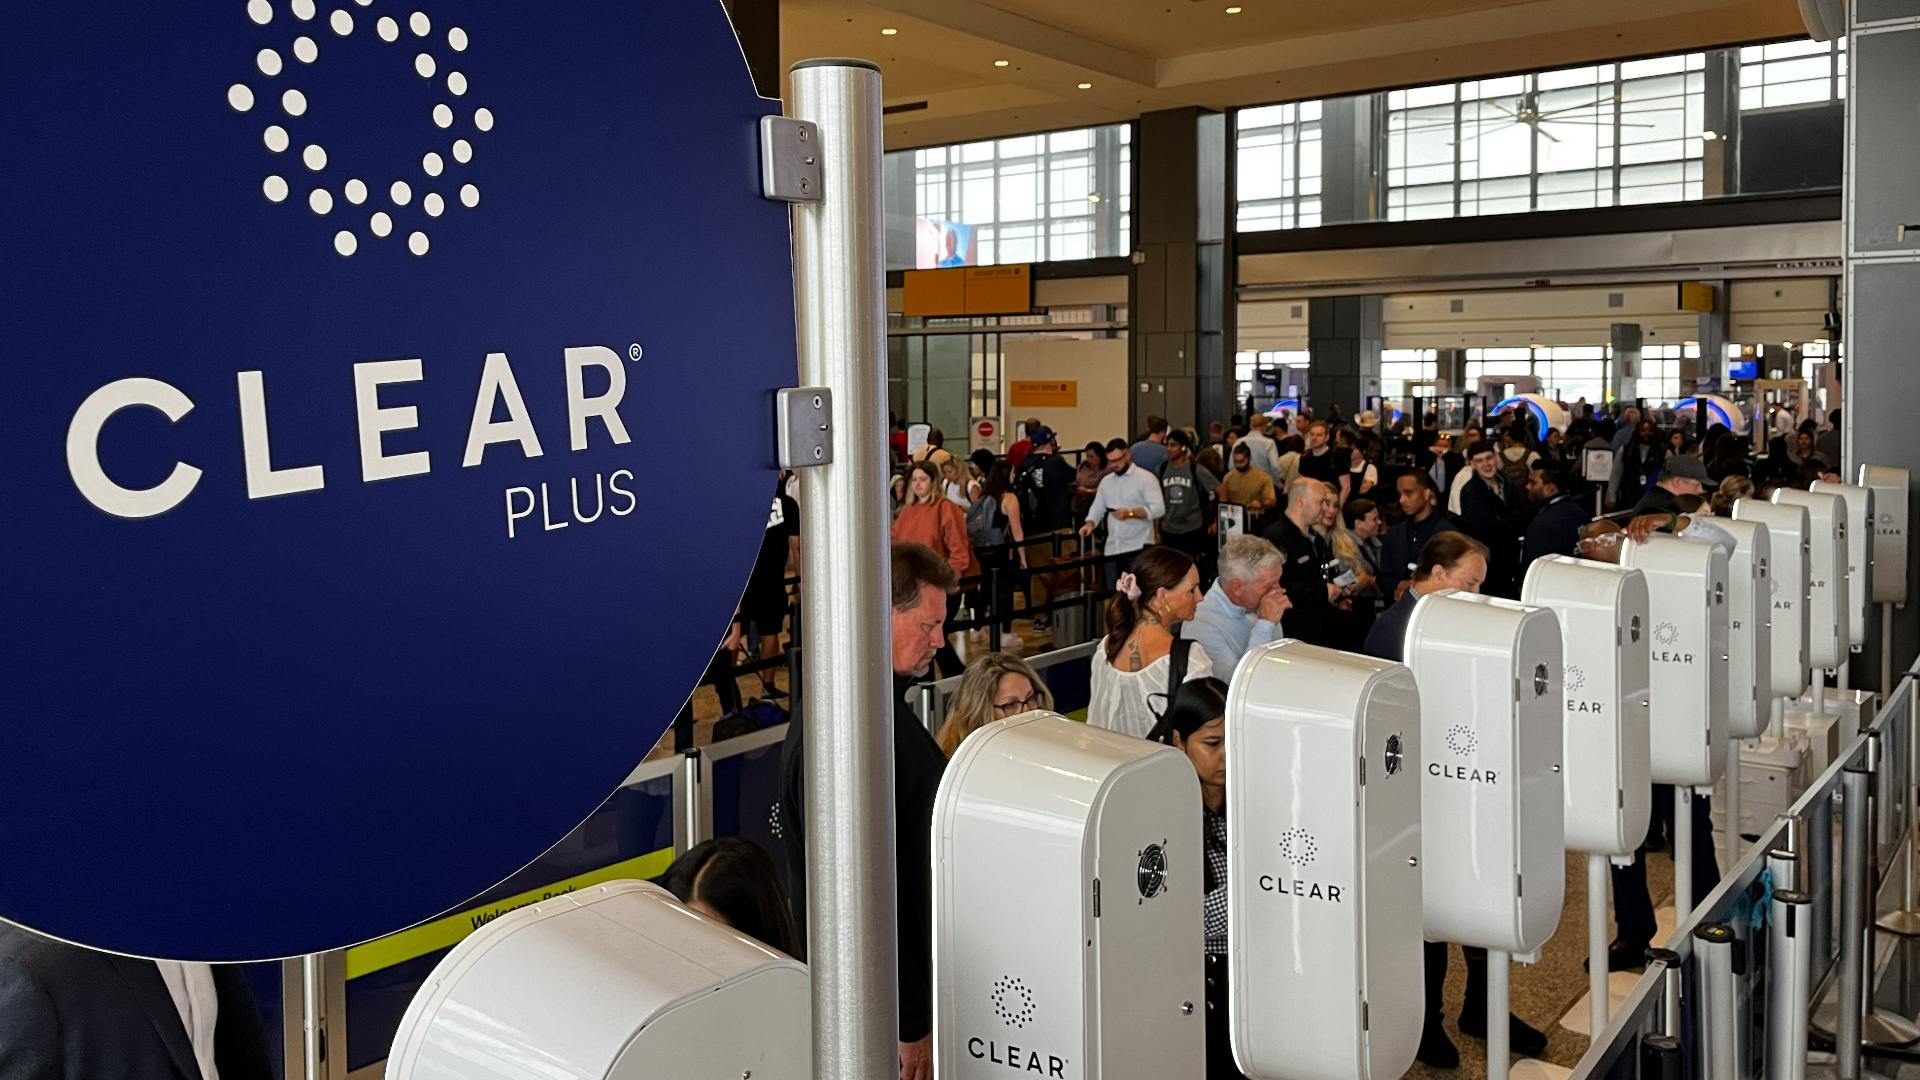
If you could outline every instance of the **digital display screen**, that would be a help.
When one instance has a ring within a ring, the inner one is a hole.
[[[1729,380],[1749,380],[1758,379],[1758,360],[1733,361],[1729,368]]]

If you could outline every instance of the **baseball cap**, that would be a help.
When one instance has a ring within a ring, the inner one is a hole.
[[[1690,479],[1704,485],[1712,483],[1704,465],[1698,458],[1691,455],[1682,454],[1666,458],[1663,468],[1663,476],[1668,477]]]
[[[1052,430],[1044,425],[1035,425],[1028,428],[1027,435],[1031,445],[1036,447],[1052,444],[1055,440],[1055,436]]]

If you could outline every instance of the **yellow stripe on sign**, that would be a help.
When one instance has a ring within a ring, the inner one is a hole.
[[[487,923],[508,912],[565,893],[620,879],[648,879],[659,876],[670,866],[676,852],[667,848],[559,881],[475,908],[445,916],[347,950],[345,960],[345,977],[350,980],[451,947]]]

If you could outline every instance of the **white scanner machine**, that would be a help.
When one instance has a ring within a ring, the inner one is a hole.
[[[1062,1080],[1190,1074],[1205,1058],[1200,787],[1188,756],[1169,747],[1037,711],[985,725],[962,743],[942,778],[934,814],[934,888],[935,1074],[948,1080],[1026,1075]]]
[[[1799,505],[1808,511],[1809,661],[1814,668],[1833,668],[1846,661],[1851,642],[1847,575],[1848,514],[1845,500],[1834,494],[1777,488],[1771,499],[1777,505]]]
[[[626,1080],[703,1076],[806,1080],[811,1070],[810,990],[804,965],[680,904],[663,888],[637,881],[616,881],[565,894],[501,915],[464,940],[442,959],[404,1013],[384,1071],[389,1080],[552,1080],[557,1077]]]
[[[1529,568],[1522,588],[1522,603],[1551,610],[1559,620],[1564,662],[1559,681],[1564,703],[1562,728],[1565,848],[1602,855],[1631,855],[1645,838],[1650,812],[1648,707],[1649,597],[1645,576],[1639,570],[1558,555],[1539,558]]]
[[[1728,683],[1728,733],[1732,739],[1751,739],[1759,736],[1770,723],[1774,696],[1772,669],[1773,660],[1772,621],[1772,545],[1769,527],[1757,521],[1716,518],[1714,524],[1728,532],[1735,540],[1735,549],[1729,560]]]
[[[1550,937],[1560,919],[1564,891],[1563,794],[1560,771],[1563,702],[1558,681],[1563,662],[1559,625],[1552,612],[1497,599],[1445,590],[1420,597],[1407,627],[1404,653],[1420,687],[1423,908],[1426,938],[1518,954],[1531,953]]]
[[[1862,652],[1868,633],[1868,625],[1873,605],[1875,495],[1870,487],[1815,479],[1809,488],[1812,494],[1838,495],[1845,504],[1846,531],[1845,572],[1847,595],[1846,620],[1852,652]]]
[[[1710,785],[1724,773],[1727,750],[1729,556],[1719,544],[1655,534],[1643,543],[1625,540],[1620,561],[1645,573],[1650,596],[1650,768],[1653,782],[1695,787]]]
[[[1769,535],[1771,614],[1769,633],[1773,651],[1769,669],[1772,697],[1796,696],[1806,689],[1812,664],[1809,654],[1808,565],[1810,550],[1810,517],[1805,507],[1744,498],[1734,504],[1733,522],[1749,522],[1766,526]]]
[[[1242,1072],[1256,1080],[1397,1080],[1414,1062],[1423,1017],[1420,842],[1420,700],[1412,674],[1401,665],[1284,639],[1249,651],[1233,676],[1227,711],[1230,1020],[1235,1058]]]
[[[1903,468],[1862,464],[1859,469],[1859,484],[1872,490],[1874,494],[1873,563],[1872,599],[1875,604],[1903,604],[1907,602],[1908,554],[1907,543],[1910,473]]]

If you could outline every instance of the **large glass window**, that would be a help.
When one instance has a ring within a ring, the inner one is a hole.
[[[1403,399],[1407,395],[1407,383],[1419,381],[1433,381],[1438,379],[1437,351],[1433,349],[1383,349],[1381,353],[1380,393],[1387,399]]]
[[[1121,124],[889,153],[885,162],[889,269],[903,269],[1083,259],[1124,254],[1130,250],[1132,125]],[[911,190],[911,216],[905,212]]]
[[[1741,183],[1778,185],[1779,169],[1754,169],[1742,155],[1800,153],[1777,140],[1742,146],[1739,116],[1710,115],[1709,102],[1738,101],[1739,114],[1839,100],[1844,95],[1845,44],[1801,40],[1734,49],[1656,57],[1381,92],[1341,100],[1342,109],[1317,100],[1245,109],[1237,115],[1239,220],[1241,231],[1299,228],[1377,220],[1402,221],[1696,200],[1766,190]],[[1375,175],[1323,176],[1320,143],[1370,139],[1383,166]],[[1783,172],[1796,177],[1825,175],[1802,169]],[[1816,121],[1836,125],[1838,115]]]

